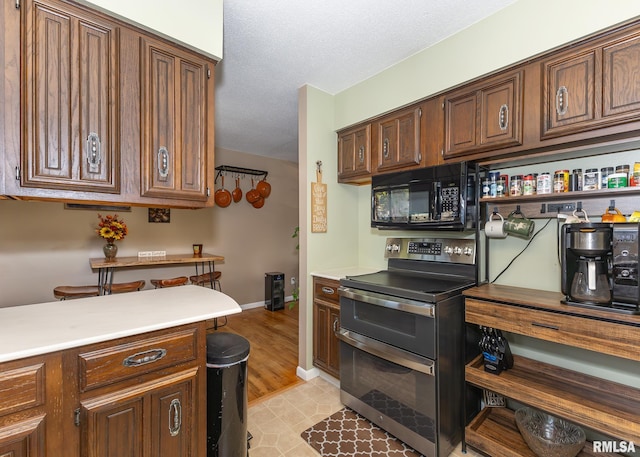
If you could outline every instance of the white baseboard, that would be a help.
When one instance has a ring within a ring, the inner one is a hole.
[[[260,302],[256,302],[244,304],[240,305],[240,306],[242,310],[246,310],[255,308],[264,307],[266,302],[262,301],[258,301]],[[288,296],[286,297],[285,298],[285,303],[293,300],[293,296]]]
[[[264,307],[265,303],[264,301],[260,301],[260,302],[249,303],[241,305],[240,306],[242,310],[246,310],[255,308]]]
[[[305,370],[299,366],[298,366],[296,370],[296,375],[305,381],[308,381],[320,375],[320,370],[317,368],[313,368],[309,370]]]

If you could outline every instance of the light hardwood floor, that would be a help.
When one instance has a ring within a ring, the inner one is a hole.
[[[238,314],[229,316],[225,326],[219,327],[218,331],[229,331],[245,337],[250,342],[250,352],[248,362],[248,400],[249,404],[255,401],[274,394],[303,381],[295,375],[298,364],[298,304],[290,310],[287,302],[284,309],[272,312],[261,307],[245,310]]]

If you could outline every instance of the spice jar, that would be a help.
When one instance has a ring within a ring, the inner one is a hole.
[[[511,176],[510,183],[510,195],[513,196],[521,196],[523,191],[522,186],[523,176],[521,175],[513,175],[515,176]]]
[[[546,172],[537,175],[537,183],[536,190],[537,194],[548,194],[552,193],[552,179],[550,173]]]
[[[603,167],[605,168],[601,168],[601,184],[599,188],[604,189],[608,187],[608,177],[609,175],[614,173],[614,168],[612,167]]]
[[[567,192],[569,188],[569,170],[557,170],[554,174],[553,192],[558,193]]]
[[[600,179],[599,172],[596,168],[586,169],[586,170],[583,176],[583,191],[591,190],[595,190],[599,189],[600,185]]]
[[[534,188],[535,190],[534,183],[534,178],[532,174],[531,174],[523,176],[523,180],[522,191],[522,195],[534,195]]]

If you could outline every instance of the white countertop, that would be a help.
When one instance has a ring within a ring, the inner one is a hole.
[[[357,267],[345,267],[341,268],[319,271],[313,272],[310,274],[313,276],[327,278],[325,279],[339,280],[344,278],[348,276],[352,276],[371,273],[376,272],[381,270],[381,268]]]
[[[213,289],[192,285],[158,289],[96,297],[0,308],[0,320],[3,328],[0,334],[0,362],[9,361],[138,334],[201,321],[241,312],[240,305],[230,297]]]

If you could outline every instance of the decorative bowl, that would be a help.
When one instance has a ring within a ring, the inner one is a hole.
[[[529,407],[525,407],[517,410],[515,414],[516,423],[526,443],[537,456],[544,457],[574,457],[583,449],[586,439],[585,432],[578,426],[567,421]]]

